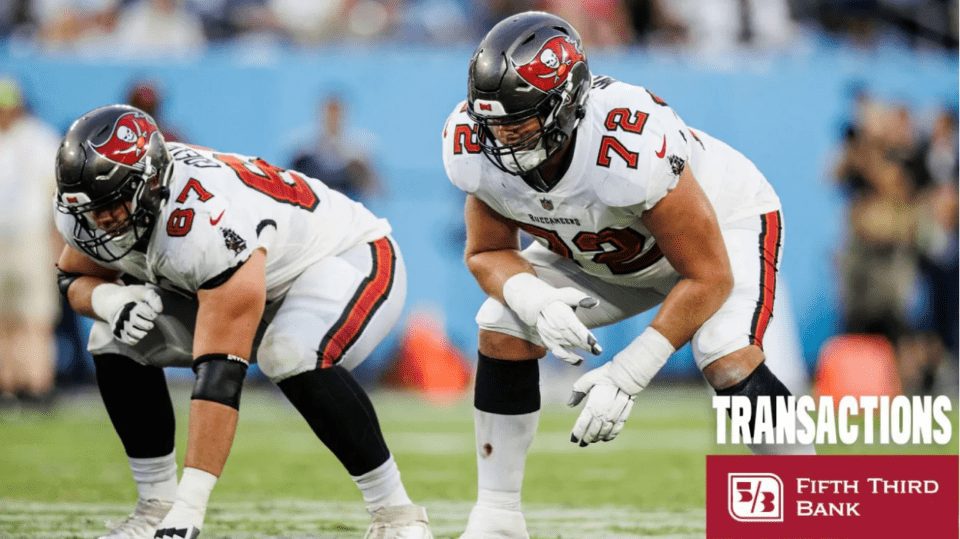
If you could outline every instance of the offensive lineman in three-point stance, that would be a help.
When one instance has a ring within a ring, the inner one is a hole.
[[[465,213],[467,228],[466,263],[489,298],[478,311],[479,353],[475,391],[475,416],[479,494],[463,537],[527,537],[520,496],[525,459],[536,430],[540,406],[538,361],[548,350],[568,363],[580,363],[575,348],[600,353],[600,347],[588,328],[611,324],[660,305],[660,311],[647,329],[608,363],[583,375],[573,386],[572,405],[587,401],[570,435],[581,446],[614,439],[623,427],[637,396],[679,346],[691,340],[696,364],[719,394],[748,396],[790,394],[764,363],[763,336],[772,316],[782,229],[779,199],[762,174],[741,153],[701,131],[690,129],[665,102],[645,88],[591,75],[578,33],[567,21],[547,13],[527,12],[502,20],[484,37],[469,64],[468,98],[453,110],[443,130],[443,160],[449,179],[467,194]],[[518,230],[531,234],[538,242],[520,252]],[[810,447],[785,447],[779,451],[812,452]],[[777,451],[775,447],[754,446],[755,451]]]
[[[140,498],[132,515],[109,531],[108,538],[197,537],[204,520],[208,499],[225,463],[234,438],[244,375],[255,353],[262,371],[278,386],[354,479],[372,516],[367,538],[430,538],[425,509],[410,502],[383,437],[372,404],[349,372],[381,341],[399,317],[406,292],[406,272],[388,223],[314,178],[276,168],[262,159],[165,142],[153,119],[136,108],[112,104],[84,114],[69,129],[57,155],[57,226],[67,243],[59,261],[60,287],[76,311],[98,319],[89,337],[98,383],[106,409],[127,453]],[[178,486],[174,446],[174,416],[162,366],[192,366],[197,375],[191,401],[185,468]]]

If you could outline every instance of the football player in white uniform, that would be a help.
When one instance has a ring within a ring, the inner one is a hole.
[[[262,159],[165,142],[152,118],[132,106],[110,105],[84,114],[69,129],[57,155],[57,226],[67,243],[58,263],[61,289],[77,312],[96,318],[89,343],[104,404],[127,453],[140,498],[133,514],[106,537],[197,537],[202,526],[209,496],[224,467],[235,434],[242,385],[249,362],[255,358],[354,479],[373,518],[367,537],[430,537],[425,510],[409,500],[368,398],[349,373],[382,339],[400,316],[406,290],[406,273],[388,222],[317,180],[272,166]],[[185,467],[178,485],[174,449],[174,415],[161,367],[191,365],[196,374],[190,409]]]
[[[790,395],[788,390],[764,363],[763,336],[772,316],[782,230],[779,198],[761,173],[739,152],[701,131],[689,128],[665,102],[646,89],[603,77],[592,77],[576,30],[563,19],[543,12],[527,12],[503,20],[486,35],[469,63],[468,99],[455,107],[443,130],[443,161],[450,180],[467,194],[465,212],[467,231],[465,262],[489,298],[478,311],[479,351],[475,391],[475,422],[478,459],[478,499],[463,537],[527,537],[519,499],[526,453],[536,431],[540,405],[538,360],[548,351],[574,365],[581,361],[576,348],[600,354],[601,348],[588,328],[611,324],[660,305],[659,312],[646,330],[609,362],[584,374],[574,385],[570,405],[586,402],[570,436],[580,446],[614,439],[623,427],[635,399],[676,349],[691,340],[696,363],[719,395]],[[754,451],[811,452],[811,447],[754,447]],[[519,251],[519,229],[537,239],[529,248]]]

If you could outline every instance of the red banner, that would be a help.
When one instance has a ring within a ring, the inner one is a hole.
[[[895,455],[891,456],[707,456],[707,538],[823,537],[848,538],[922,537],[932,539],[960,537],[960,500],[958,494],[958,456]]]

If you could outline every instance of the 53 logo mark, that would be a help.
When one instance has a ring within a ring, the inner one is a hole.
[[[783,522],[783,483],[777,475],[769,473],[729,473],[728,478],[728,511],[731,517],[738,521],[745,522]]]

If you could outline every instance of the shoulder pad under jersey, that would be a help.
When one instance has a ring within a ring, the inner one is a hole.
[[[466,115],[466,101],[458,104],[447,118],[442,134],[442,152],[445,171],[450,181],[458,188],[467,193],[474,193],[479,187],[485,158],[482,154],[477,139],[476,124]]]
[[[642,211],[652,208],[675,187],[689,159],[690,153],[688,129],[680,117],[661,99],[644,88],[619,82],[606,86],[592,96],[588,116],[599,131],[597,165],[608,168],[610,172],[597,186],[596,193],[604,204],[614,207],[638,207]]]

